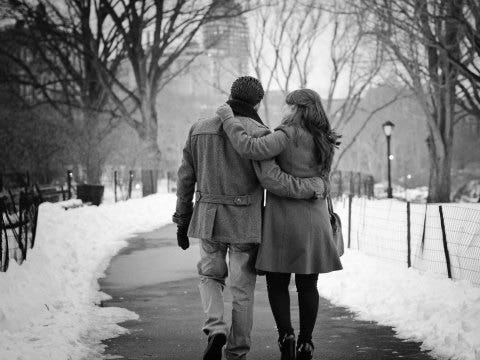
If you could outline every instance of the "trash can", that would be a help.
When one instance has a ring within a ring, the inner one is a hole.
[[[84,184],[82,185],[77,185],[77,198],[82,200],[83,203],[90,203],[97,206],[101,204],[104,192],[104,185],[92,185]]]

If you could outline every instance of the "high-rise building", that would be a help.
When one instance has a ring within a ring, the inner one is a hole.
[[[220,18],[215,21],[207,23],[203,28],[204,46],[211,58],[223,68],[239,74],[244,74],[248,71],[249,51],[249,33],[247,21],[243,15],[241,6],[233,0],[222,1],[222,5],[217,8],[215,12]]]
[[[218,0],[214,13],[218,19],[206,23],[198,34],[168,68],[165,78],[172,78],[170,82],[162,91],[172,94],[183,95],[203,98],[215,95],[224,95],[229,92],[230,86],[236,77],[249,74],[249,32],[247,20],[243,14],[241,5],[236,0]],[[119,78],[130,88],[135,88],[135,81],[129,63],[124,63],[119,72]],[[146,29],[142,41],[144,47],[150,46],[153,38],[152,29]]]
[[[206,96],[213,95],[213,93],[222,94],[228,93],[231,84],[235,78],[249,73],[249,31],[247,21],[242,12],[241,6],[234,0],[221,0],[213,15],[219,16],[217,20],[209,22],[203,25],[203,30],[192,44],[176,61],[171,70],[176,71],[185,61],[189,61],[195,52],[199,55],[187,70],[175,79],[172,91],[184,93],[191,95]]]

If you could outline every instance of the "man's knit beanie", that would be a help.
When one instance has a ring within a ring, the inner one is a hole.
[[[230,95],[232,99],[240,100],[248,103],[254,106],[262,100],[264,96],[264,90],[262,85],[259,80],[253,77],[249,76],[243,76],[236,79],[233,83],[231,87],[231,93]]]

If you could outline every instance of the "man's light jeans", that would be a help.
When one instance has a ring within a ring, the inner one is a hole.
[[[228,360],[246,359],[246,355],[250,349],[251,342],[250,335],[252,329],[253,317],[254,292],[256,279],[255,262],[258,248],[258,244],[224,243],[208,240],[201,240],[200,248],[201,258],[197,266],[201,279],[199,287],[204,311],[207,317],[203,331],[209,336],[220,333],[228,335],[225,353]],[[225,286],[225,280],[228,275],[233,299],[232,314],[230,333],[224,320],[224,305],[223,290]],[[229,254],[228,267],[226,260],[227,250]]]

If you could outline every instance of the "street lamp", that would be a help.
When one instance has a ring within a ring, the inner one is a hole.
[[[393,198],[392,194],[391,175],[391,160],[393,160],[393,156],[391,153],[390,141],[394,126],[396,126],[390,121],[386,121],[382,126],[387,139],[387,153],[388,175],[388,183],[387,194],[387,198]]]

